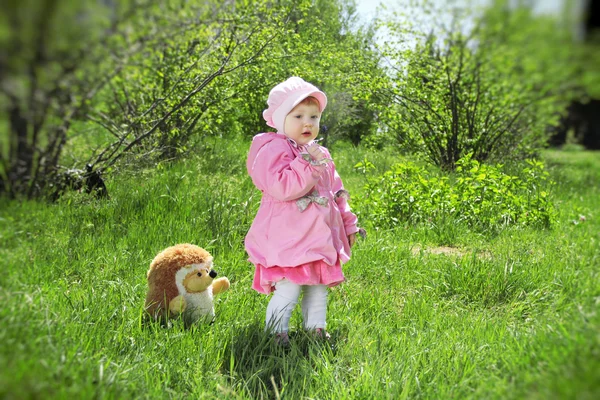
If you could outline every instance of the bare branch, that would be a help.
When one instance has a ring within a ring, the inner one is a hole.
[[[159,105],[163,103],[166,98],[169,98],[182,81],[184,77],[187,77],[189,73],[198,63],[202,57],[207,54],[209,50],[213,47],[222,33],[222,29],[219,30],[210,43],[203,51],[198,58],[183,71],[167,93],[159,99],[155,100],[151,106],[144,112],[138,118],[142,118],[151,112]]]

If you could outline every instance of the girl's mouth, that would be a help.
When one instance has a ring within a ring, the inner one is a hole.
[[[310,136],[312,133],[313,132],[307,131],[306,131],[301,134],[303,135]]]

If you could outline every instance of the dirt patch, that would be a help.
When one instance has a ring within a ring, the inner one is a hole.
[[[443,255],[457,257],[461,257],[465,255],[472,254],[472,251],[469,251],[455,247],[444,246],[430,247],[423,247],[420,245],[416,245],[411,248],[412,255],[418,255],[422,253],[425,253],[437,255]],[[491,254],[487,251],[478,251],[476,254],[478,258],[485,259],[491,259]]]
[[[423,248],[421,245],[417,245],[411,248],[411,253],[416,256],[422,252],[439,255],[440,254],[454,256],[461,256],[465,254],[465,252],[458,248],[445,246],[433,247]]]

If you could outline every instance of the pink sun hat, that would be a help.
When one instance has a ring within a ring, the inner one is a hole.
[[[303,100],[307,97],[312,96],[318,100],[320,107],[322,113],[327,104],[327,96],[315,86],[298,77],[290,77],[285,81],[275,86],[270,92],[267,101],[268,108],[263,111],[263,116],[268,126],[276,128],[279,133],[284,133],[284,126],[285,118],[290,111]]]

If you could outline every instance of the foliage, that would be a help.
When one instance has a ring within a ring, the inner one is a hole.
[[[292,13],[288,25],[290,31],[280,37],[276,44],[270,47],[268,56],[264,62],[241,68],[236,78],[245,84],[244,96],[232,98],[224,107],[230,111],[222,113],[226,127],[239,126],[240,131],[251,136],[268,128],[260,116],[265,107],[268,93],[273,86],[291,76],[300,76],[324,90],[328,96],[328,107],[322,118],[322,132],[323,144],[327,146],[340,139],[345,139],[357,144],[374,130],[375,101],[370,86],[374,81],[386,79],[384,71],[379,65],[380,57],[373,48],[373,27],[359,25],[355,2],[351,0],[334,1],[328,0],[307,1],[307,6]]]
[[[357,210],[360,216],[375,227],[386,228],[423,223],[427,225],[441,224],[449,221],[453,224],[463,224],[480,232],[496,232],[512,225],[548,228],[554,224],[556,217],[556,210],[551,200],[550,191],[552,184],[542,162],[538,160],[527,160],[527,166],[522,169],[520,176],[515,176],[504,173],[501,165],[482,164],[468,155],[457,161],[456,172],[453,176],[434,174],[410,162],[398,164],[381,176],[369,179],[365,187],[365,195],[357,200]],[[366,164],[364,160],[356,165],[357,170],[364,170]]]
[[[231,2],[188,2],[184,8],[174,1],[153,5],[148,15],[134,20],[131,37],[117,39],[143,43],[143,49],[135,54],[113,79],[105,94],[106,98],[94,111],[94,116],[128,148],[140,141],[147,153],[155,152],[158,159],[172,159],[188,151],[193,143],[208,136],[222,135],[226,100],[241,95],[246,86],[236,77],[225,82],[225,75],[234,73],[245,65],[256,63],[264,59],[264,52],[278,37],[289,33],[286,23],[296,7],[288,2],[279,7],[269,7],[267,3]],[[300,3],[298,8],[306,7]]]
[[[458,8],[454,9],[449,26],[443,25],[424,36],[407,30],[399,18],[391,19],[387,26],[400,42],[414,34],[415,46],[403,47],[399,42],[383,50],[393,63],[394,85],[388,89],[390,99],[396,106],[386,113],[386,123],[401,145],[425,155],[430,162],[447,170],[453,170],[458,160],[469,152],[477,162],[530,158],[545,146],[549,136],[549,127],[557,125],[561,114],[573,95],[571,86],[574,75],[569,31],[550,17],[535,16],[530,8],[521,4],[513,7],[503,0],[499,0],[479,14]],[[474,20],[474,26],[469,29],[460,23],[466,19]],[[425,0],[425,8],[433,13],[432,5]]]
[[[202,148],[208,137],[236,137],[254,134],[265,129],[260,117],[269,88],[291,75],[300,75],[330,92],[331,100],[330,138],[347,137],[357,142],[369,131],[373,113],[361,93],[366,73],[377,75],[377,56],[368,49],[371,38],[368,28],[353,30],[356,17],[353,1],[279,1],[276,6],[269,1],[191,1],[182,3],[178,0],[155,2],[141,0],[112,3],[85,2],[72,9],[70,0],[43,3],[50,15],[45,24],[10,24],[13,19],[25,17],[30,9],[39,11],[33,2],[11,3],[6,28],[10,34],[3,43],[16,51],[7,62],[12,74],[0,75],[0,82],[9,88],[16,82],[23,82],[26,89],[9,91],[7,97],[0,96],[0,106],[10,111],[8,145],[18,151],[0,152],[0,194],[35,197],[44,192],[65,166],[60,163],[89,164],[94,172],[109,172],[126,159],[146,165],[159,160],[179,158]],[[70,140],[83,137],[95,137],[83,160],[74,158],[71,153],[82,153]],[[76,30],[73,35],[43,35],[61,24],[55,31]],[[24,49],[36,48],[49,59],[30,56]],[[78,11],[87,18],[67,18]],[[31,37],[30,43],[21,43],[16,39]],[[55,44],[64,41],[58,50]],[[47,142],[51,149],[42,149]]]
[[[578,59],[581,64],[581,69],[578,76],[579,80],[578,81],[585,93],[586,97],[591,98],[600,99],[600,35],[596,39],[582,45],[578,54]]]

